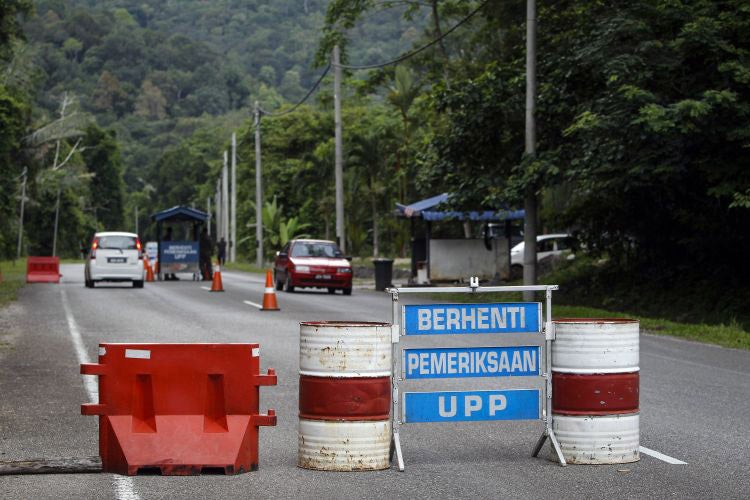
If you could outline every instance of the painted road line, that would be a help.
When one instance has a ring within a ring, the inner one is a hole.
[[[79,364],[86,364],[90,363],[90,359],[84,345],[82,337],[76,321],[72,314],[65,289],[61,289],[61,300],[65,314],[71,338],[75,349]],[[115,497],[119,500],[140,500],[139,495],[135,492],[132,477],[126,476],[114,475],[113,484],[115,492]],[[83,376],[84,387],[91,402],[95,403],[99,401],[98,387],[95,377],[89,376]]]
[[[262,309],[263,307],[262,305],[246,300],[245,299],[244,303],[250,305],[259,309]]]
[[[202,286],[200,287],[204,290],[210,291],[211,289],[211,288],[206,286]]]
[[[656,451],[642,446],[640,446],[639,451],[644,454],[651,456],[655,458],[671,464],[678,465],[687,465],[687,463]]]

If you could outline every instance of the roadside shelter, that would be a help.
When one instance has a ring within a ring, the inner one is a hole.
[[[524,210],[501,209],[495,210],[467,211],[441,210],[439,206],[446,203],[451,197],[451,193],[444,193],[407,205],[396,203],[395,216],[410,220],[412,245],[411,259],[412,281],[418,284],[426,284],[433,280],[442,281],[459,281],[471,275],[486,279],[495,278],[508,279],[510,274],[510,249],[512,241],[511,223],[525,218]],[[433,238],[433,223],[451,221],[478,221],[484,223],[484,238]],[[424,237],[418,235],[419,226],[424,226]],[[491,254],[488,250],[495,250]]]
[[[156,235],[158,243],[158,258],[159,266],[158,279],[163,279],[165,274],[191,273],[195,276],[200,275],[199,262],[200,249],[199,245],[201,228],[209,220],[209,216],[206,212],[185,206],[176,206],[152,215],[152,220],[156,222]],[[167,235],[171,228],[171,237]]]

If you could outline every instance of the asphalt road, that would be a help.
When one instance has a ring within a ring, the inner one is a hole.
[[[745,425],[750,414],[750,353],[645,334],[641,334],[641,445],[687,463],[679,466],[643,454],[639,463],[609,466],[555,465],[546,446],[540,459],[529,455],[544,426],[539,422],[406,425],[401,429],[406,470],[354,473],[316,472],[297,468],[298,322],[312,320],[390,321],[390,298],[386,294],[357,289],[350,298],[323,292],[279,293],[280,312],[262,312],[242,301],[261,302],[264,284],[261,276],[226,272],[223,276],[226,293],[208,293],[200,283],[184,281],[147,284],[143,290],[114,286],[84,289],[82,266],[65,265],[61,285],[34,285],[23,288],[18,302],[0,311],[0,461],[44,457],[82,457],[98,455],[97,418],[80,416],[80,404],[90,400],[79,369],[79,356],[96,361],[99,342],[260,342],[262,370],[276,368],[279,386],[261,388],[261,410],[276,408],[279,425],[260,428],[260,470],[235,476],[160,477],[150,476],[125,477],[109,474],[0,476],[0,498],[308,498],[748,498],[750,494],[750,436]]]

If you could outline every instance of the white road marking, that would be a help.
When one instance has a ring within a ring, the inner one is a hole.
[[[61,288],[61,299],[71,337],[79,363],[82,364],[90,363],[90,359],[84,345],[80,331],[76,322],[72,314],[65,289]],[[139,496],[135,491],[132,478],[128,476],[114,475],[114,483],[115,497],[119,500],[140,500]],[[97,379],[93,376],[83,376],[84,387],[91,402],[99,402],[99,397]]]
[[[263,307],[262,305],[246,300],[245,299],[244,303],[250,305],[259,309],[262,309]]]
[[[658,459],[671,464],[678,465],[687,465],[687,463],[656,451],[642,446],[638,447],[640,452]]]
[[[211,289],[210,287],[202,286],[200,287],[204,290],[210,291]]]

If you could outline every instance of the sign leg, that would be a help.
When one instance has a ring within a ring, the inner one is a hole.
[[[545,430],[540,437],[537,442],[534,448],[532,455],[532,457],[537,457],[542,447],[546,440],[547,436],[547,431]]]
[[[399,471],[403,472],[405,468],[401,448],[399,434],[398,432],[394,432],[393,437],[393,444],[395,448]]]
[[[557,455],[560,465],[564,467],[567,465],[566,461],[562,453],[561,448],[557,439],[555,435],[554,431],[550,430],[549,432],[549,436]]]

